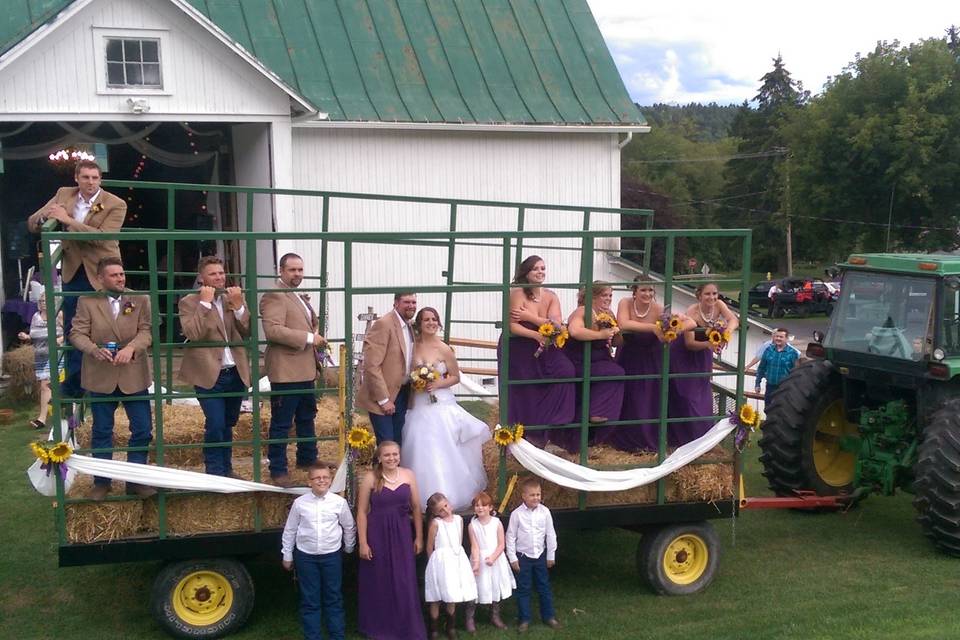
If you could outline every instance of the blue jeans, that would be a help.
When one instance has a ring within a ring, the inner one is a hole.
[[[84,394],[81,385],[81,372],[82,352],[76,349],[66,353],[65,366],[66,373],[64,382],[61,386],[61,391],[64,397],[78,398]],[[95,290],[88,280],[85,269],[81,264],[71,281],[62,283],[62,291],[67,292],[79,292]],[[63,317],[63,336],[68,339],[72,326],[72,322],[75,315],[79,300],[78,296],[63,297],[62,311]]]
[[[204,442],[208,444],[213,443],[232,443],[232,431],[239,418],[243,396],[206,398],[202,396],[216,393],[237,392],[245,391],[246,388],[235,367],[222,369],[216,382],[212,388],[195,387],[200,405],[205,417],[205,429]],[[204,448],[204,458],[206,473],[213,475],[226,476],[232,472],[232,448],[228,446]]]
[[[345,618],[342,594],[342,559],[340,551],[327,554],[316,555],[306,554],[294,548],[294,560],[300,592],[300,617],[305,640],[321,640],[321,621],[330,640],[342,640],[345,636]]]
[[[109,394],[90,392],[91,398],[116,398],[116,401],[100,402],[90,402],[90,409],[93,419],[91,445],[92,449],[109,448],[113,446],[114,417],[118,404],[122,402],[129,421],[131,434],[128,447],[140,447],[149,445],[152,439],[152,415],[149,400],[124,401],[125,397],[146,395],[147,390],[131,394],[125,394],[118,388]],[[129,451],[127,455],[127,462],[145,464],[148,456],[147,451]],[[94,484],[110,486],[110,478],[94,477]],[[112,459],[112,452],[93,453],[95,458]]]
[[[269,432],[269,439],[280,439],[288,437],[291,425],[295,419],[297,437],[316,437],[314,421],[317,412],[316,399],[313,393],[314,384],[311,380],[306,382],[271,383],[271,391],[310,390],[307,394],[271,396],[271,416]],[[269,470],[272,478],[287,474],[287,443],[277,443],[268,445]],[[315,442],[297,442],[296,462],[297,466],[308,466],[317,461],[317,448]]]
[[[531,622],[531,586],[537,591],[539,601],[541,618],[545,622],[555,617],[555,613],[546,562],[546,550],[537,558],[530,558],[518,553],[519,571],[517,583],[518,623]]]
[[[777,388],[780,384],[772,385],[768,381],[767,385],[765,389],[764,395],[765,411],[769,405],[770,399]]]
[[[410,385],[405,383],[401,388],[394,402],[395,412],[391,415],[368,414],[375,432],[377,443],[387,440],[396,442],[398,445],[402,445],[402,431],[404,424],[410,392]]]

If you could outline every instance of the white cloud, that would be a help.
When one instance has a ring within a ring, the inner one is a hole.
[[[915,0],[907,6],[888,0],[865,1],[819,0],[791,4],[744,0],[731,3],[707,2],[703,0],[673,1],[659,4],[621,0],[587,0],[633,98],[640,102],[662,101],[687,102],[694,100],[738,103],[755,95],[761,76],[771,68],[771,61],[780,53],[791,75],[814,93],[818,93],[829,76],[837,75],[859,53],[871,51],[879,40],[899,40],[904,44],[928,37],[940,37],[951,22],[960,22],[960,12],[952,17],[948,3],[931,0]]]

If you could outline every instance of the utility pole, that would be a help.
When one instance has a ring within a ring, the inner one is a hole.
[[[894,183],[891,188],[891,192],[889,204],[888,217],[888,221],[887,225],[886,234],[885,251],[888,252],[890,251],[890,238],[892,219],[892,213],[894,201],[895,187],[896,183]]]
[[[793,274],[792,239],[792,221],[790,211],[791,204],[790,193],[790,150],[784,147],[782,151],[785,155],[785,171],[786,175],[785,184],[785,203],[786,227],[786,252],[787,276],[792,278]]]

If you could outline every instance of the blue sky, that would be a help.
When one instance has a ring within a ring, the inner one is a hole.
[[[940,37],[951,23],[960,24],[960,4],[951,12],[951,2],[927,0],[894,3],[888,0],[810,0],[806,2],[782,3],[741,0],[726,3],[691,0],[657,3],[632,0],[587,0],[601,29],[630,94],[638,104],[703,102],[738,103],[755,96],[761,76],[772,67],[772,60],[780,53],[789,72],[814,94],[820,92],[828,77],[840,73],[858,54],[872,51],[878,40],[898,40],[904,44],[924,38]]]

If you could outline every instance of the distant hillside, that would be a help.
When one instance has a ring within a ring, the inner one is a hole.
[[[694,103],[681,106],[662,103],[657,103],[650,106],[636,105],[652,127],[668,127],[683,132],[685,138],[695,141],[713,141],[728,137],[731,125],[740,105],[720,105],[713,103],[705,105]]]

